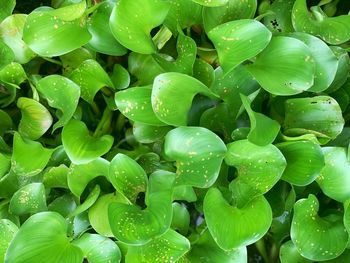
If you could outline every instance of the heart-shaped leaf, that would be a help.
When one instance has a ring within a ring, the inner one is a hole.
[[[14,56],[15,61],[24,64],[28,62],[35,57],[35,54],[27,45],[22,39],[23,34],[23,30],[25,26],[25,22],[28,16],[24,14],[16,14],[7,17],[6,19],[1,22],[0,27],[0,39],[11,49]]]
[[[127,89],[123,91],[117,92],[115,95],[115,102],[118,108],[121,112],[125,116],[134,121],[149,125],[162,126],[166,125],[162,121],[158,119],[152,108],[151,99],[152,90],[151,86],[147,86],[143,87],[132,87]]]
[[[150,54],[155,52],[156,50],[155,46],[150,35],[151,30],[161,24],[166,17],[170,7],[168,3],[160,0],[136,0],[132,1],[124,0],[119,0],[116,4],[110,17],[110,27],[114,36],[122,45],[131,50],[143,54]]]
[[[336,100],[328,96],[316,96],[316,97],[288,99],[285,104],[285,108],[284,131],[286,135],[296,136],[310,133],[314,134],[318,137],[328,139],[335,139],[341,132],[344,125],[344,120],[342,116],[341,110]]]
[[[78,68],[73,71],[70,75],[69,78],[79,85],[81,89],[81,98],[92,104],[94,98],[96,94],[101,88],[106,87],[113,87],[113,84],[108,75],[98,62],[92,59],[88,59],[81,63]]]
[[[118,192],[122,194],[129,200],[134,203],[137,197],[140,192],[145,192],[147,187],[147,181],[148,179],[146,174],[142,167],[135,161],[126,155],[119,153],[113,159],[110,164],[108,177],[110,181]]]
[[[191,250],[189,252],[186,256],[190,261],[192,263],[210,262],[231,263],[247,263],[247,250],[244,246],[234,250],[226,251],[222,250],[215,242],[208,230],[201,234],[198,240],[191,246]]]
[[[296,31],[304,32],[315,35],[321,37],[325,41],[330,44],[337,45],[345,42],[350,39],[350,30],[349,26],[350,20],[350,15],[342,15],[334,17],[328,17],[322,10],[319,6],[315,6],[311,7],[311,13],[308,9],[307,5],[306,0],[296,0],[293,7],[292,15],[292,19],[293,25]]]
[[[272,32],[276,33],[280,33],[282,32],[284,33],[293,32],[294,30],[291,17],[294,1],[287,1],[280,0],[276,1],[273,1],[269,6],[267,11],[263,16],[263,21],[267,28],[269,28]]]
[[[74,119],[71,119],[69,123],[64,126],[62,133],[62,143],[69,158],[75,164],[85,164],[90,162],[94,160],[108,152],[112,146],[114,139],[111,135],[104,135],[97,138],[90,135],[85,123]]]
[[[315,76],[314,83],[312,87],[307,90],[309,91],[316,92],[320,92],[326,90],[331,84],[335,77],[336,72],[338,67],[338,61],[336,57],[332,51],[323,41],[318,38],[308,34],[304,33],[296,32],[298,33],[292,33],[291,36],[300,40],[304,42],[309,48],[311,52],[313,59],[315,63]]]
[[[59,121],[54,124],[53,129],[53,133],[56,129],[66,125],[72,117],[77,107],[80,95],[80,87],[72,81],[67,78],[63,77],[59,75],[50,75],[38,81],[36,88],[46,99],[51,107],[55,108],[61,111],[62,115],[59,120]]]
[[[111,262],[116,263],[120,262],[121,258],[121,253],[119,248],[116,243],[109,239],[105,237],[95,234],[85,233],[78,239],[73,242],[73,244],[79,247],[83,252],[86,259],[91,263],[100,263]]]
[[[208,63],[201,59],[196,59],[194,64],[193,67],[193,77],[194,77],[199,80],[204,84],[209,87],[210,87],[214,80],[215,76],[214,70],[212,66]]]
[[[109,23],[109,19],[114,6],[114,3],[111,1],[107,1],[100,4],[98,8],[93,14],[88,21],[87,26],[89,32],[92,36],[88,44],[89,48],[90,47],[97,52],[113,56],[120,56],[125,55],[127,51],[114,37],[109,26],[105,26]]]
[[[116,193],[112,193],[101,196],[99,198],[93,205],[89,210],[88,215],[90,224],[97,233],[103,236],[112,237],[113,237],[113,235],[108,218],[108,208],[111,203],[129,203],[129,201],[125,199],[122,195],[117,192]]]
[[[272,34],[265,26],[256,20],[248,19],[242,19],[225,23],[216,27],[207,34],[214,44],[217,50],[221,67],[227,73],[246,60],[255,56],[265,49],[271,39]],[[249,49],[245,48],[249,45]]]
[[[182,126],[187,124],[187,115],[191,107],[192,101],[195,95],[199,93],[211,97],[216,97],[216,95],[209,90],[205,85],[196,79],[187,75],[173,72],[159,74],[154,80],[151,99],[153,111],[160,120],[167,124],[177,126]],[[182,104],[179,104],[180,100]]]
[[[241,99],[244,107],[248,114],[250,121],[250,130],[247,138],[251,142],[257,145],[262,146],[268,145],[274,141],[278,134],[280,129],[280,126],[278,122],[268,117],[263,114],[258,112],[254,112],[251,108],[251,102],[247,96],[240,94]]]
[[[218,136],[206,128],[198,127],[179,127],[172,130],[165,136],[164,152],[167,157],[176,161],[176,165],[177,169],[176,174],[176,185],[187,185],[204,188],[211,186],[216,180],[218,176],[223,158],[226,152],[226,146]]]
[[[2,237],[0,241],[0,263],[4,263],[4,259],[6,251],[11,241],[15,235],[18,230],[18,227],[11,221],[7,219],[0,219],[0,236]]]
[[[203,208],[208,228],[215,241],[221,249],[230,250],[255,243],[258,240],[266,234],[272,222],[272,212],[269,204],[263,196],[258,197],[251,201],[241,208],[238,208],[230,205],[217,188],[210,188],[206,195],[203,204]],[[226,217],[225,221],[221,220]]]
[[[128,250],[126,256],[126,262],[143,262],[147,263],[158,262],[177,262],[186,252],[190,250],[190,244],[189,240],[175,231],[170,228],[166,233],[159,237],[152,240],[148,243],[141,246],[128,246]]]
[[[41,212],[30,217],[21,227],[10,244],[10,245],[6,253],[5,260],[6,263],[20,263],[24,262],[31,263],[42,263],[47,262],[58,263],[62,262],[69,263],[81,263],[83,259],[83,252],[77,247],[69,243],[69,240],[66,235],[67,227],[65,219],[55,212]]]
[[[324,147],[323,151],[325,159],[325,165],[316,180],[321,189],[322,189],[323,193],[335,200],[342,202],[347,201],[350,197],[350,191],[349,187],[350,183],[350,164],[348,160],[346,148],[336,147]]]
[[[88,43],[91,38],[91,36],[87,29],[85,24],[86,22],[84,17],[81,17],[86,7],[85,1],[80,2],[82,3],[75,4],[59,9],[38,10],[29,14],[25,22],[23,33],[23,40],[34,52],[41,56],[47,57],[58,56],[65,54],[78,48]]]
[[[53,149],[48,149],[43,147],[39,142],[29,140],[22,138],[17,132],[14,134],[13,145],[13,153],[11,159],[11,170],[19,176],[33,176],[41,172],[46,166],[53,152]],[[32,158],[33,155],[36,158]]]
[[[314,81],[315,63],[312,58],[312,54],[309,48],[301,41],[290,37],[280,36],[273,38],[267,47],[257,57],[256,61],[252,64],[247,66],[247,68],[265,90],[275,95],[292,95],[297,94],[309,89],[313,85]],[[269,77],[274,75],[274,78]]]
[[[190,215],[186,207],[185,206],[180,204],[180,203],[175,202],[172,204],[173,208],[173,215],[172,219],[171,228],[179,232],[180,234],[185,235],[187,234],[189,228],[190,222]]]
[[[147,208],[143,210],[138,206],[119,203],[112,203],[109,207],[109,220],[112,231],[115,237],[119,240],[127,244],[134,245],[142,245],[147,243],[156,237],[160,236],[166,232],[170,227],[172,216],[172,200],[173,184],[175,175],[172,173],[164,171],[157,171],[150,176],[147,192],[146,201]]]
[[[83,164],[72,164],[70,167],[69,172],[67,176],[69,189],[70,189],[72,193],[78,197],[82,194],[85,188],[90,181],[99,176],[104,176],[108,179],[109,162],[102,158],[98,158],[90,162]]]
[[[14,193],[11,199],[9,208],[10,212],[16,215],[32,214],[47,210],[46,201],[45,188],[42,183],[33,183],[26,185],[18,190],[18,191]]]
[[[257,0],[249,0],[244,2],[237,0],[228,0],[226,4],[222,6],[216,7],[203,7],[203,20],[205,31],[208,32],[212,29],[219,25],[223,24],[230,21],[242,19],[248,19],[253,18],[257,8]]]
[[[35,100],[28,98],[22,97],[17,100],[17,107],[21,110],[22,118],[19,124],[18,130],[20,134],[24,137],[32,140],[36,140],[40,138],[50,127],[52,123],[52,117],[49,111],[41,104]]]
[[[247,140],[241,140],[227,144],[228,151],[224,161],[229,165],[236,167],[238,173],[238,177],[232,181],[230,187],[239,207],[256,196],[261,195],[269,191],[278,181],[281,177],[286,166],[286,160],[278,148],[273,145],[259,146],[252,143]]]
[[[312,194],[306,199],[301,199],[294,204],[294,214],[291,229],[291,238],[299,253],[306,258],[315,261],[322,261],[332,259],[338,257],[345,249],[347,245],[349,237],[343,224],[341,215],[331,214],[324,218],[318,217],[319,203],[316,197]]]
[[[330,46],[331,49],[337,58],[338,60],[338,65],[336,74],[334,79],[330,86],[327,90],[328,93],[333,92],[339,89],[347,80],[348,74],[348,70],[350,66],[350,58],[348,52],[342,48],[338,46]]]

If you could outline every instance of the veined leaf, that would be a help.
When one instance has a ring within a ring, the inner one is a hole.
[[[0,244],[0,263],[4,263],[4,259],[6,251],[10,243],[18,230],[18,227],[11,221],[7,219],[0,219],[0,234],[2,238],[1,237]]]

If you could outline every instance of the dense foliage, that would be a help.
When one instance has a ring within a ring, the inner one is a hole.
[[[350,24],[350,2],[346,0],[261,0],[74,0],[28,1],[0,0],[0,263],[30,263],[183,262],[241,263],[245,262],[290,263],[321,262],[336,263],[350,263],[350,166],[348,149],[350,138],[350,80],[349,76]]]

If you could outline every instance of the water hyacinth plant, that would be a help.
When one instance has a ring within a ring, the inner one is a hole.
[[[40,0],[31,1],[0,0],[0,263],[152,263],[156,262],[203,263],[243,263],[254,262],[306,263],[311,262],[350,263],[350,160],[349,155],[350,121],[350,2],[346,0]]]

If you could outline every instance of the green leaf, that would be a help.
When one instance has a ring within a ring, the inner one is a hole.
[[[10,169],[11,165],[11,156],[8,156],[4,154],[0,153],[0,164],[1,162],[0,169],[0,179],[8,173]]]
[[[224,71],[227,73],[243,62],[255,56],[264,50],[269,43],[272,35],[270,31],[262,24],[256,20],[248,19],[242,19],[225,23],[216,27],[209,32],[208,33],[209,38],[213,43],[218,53],[220,64]],[[245,48],[249,45],[249,49]]]
[[[112,231],[115,237],[122,242],[132,245],[142,245],[163,234],[169,229],[172,217],[172,193],[174,178],[174,174],[166,171],[157,171],[150,176],[147,192],[146,201],[147,208],[142,210],[139,206],[119,203],[112,203],[109,207],[109,220]]]
[[[323,193],[335,200],[340,202],[344,202],[350,198],[350,187],[349,189],[350,181],[350,164],[348,160],[347,154],[347,150],[345,148],[337,147],[324,147],[323,151],[325,158],[325,165],[316,180],[321,189]]]
[[[296,32],[289,35],[304,42],[309,48],[311,52],[313,59],[315,63],[315,76],[314,83],[312,87],[307,90],[309,91],[316,92],[320,92],[326,90],[330,86],[333,81],[335,77],[338,66],[338,61],[336,57],[332,51],[323,41],[318,38],[311,35],[304,33]]]
[[[192,0],[192,1],[201,5],[211,7],[222,6],[228,3],[229,0]]]
[[[45,186],[45,188],[59,188],[68,189],[67,177],[69,170],[67,166],[63,164],[60,165],[56,167],[51,167],[46,170],[43,176],[43,183]]]
[[[179,127],[172,130],[165,136],[164,151],[165,155],[171,160],[175,160],[177,169],[176,174],[176,185],[186,185],[204,188],[211,186],[216,180],[220,170],[221,164],[226,152],[226,146],[216,134],[205,128],[199,127]]]
[[[130,119],[136,122],[139,122],[143,124],[153,125],[158,126],[162,126],[167,125],[160,121],[157,116],[154,112],[152,108],[151,99],[152,90],[151,86],[146,86],[144,87],[132,87],[125,90],[124,91],[120,91],[115,94],[115,102],[117,106],[121,113]]]
[[[6,18],[7,17],[11,15],[14,9],[16,4],[16,0],[1,0],[0,3],[0,4],[2,7],[0,10],[0,22]]]
[[[125,196],[129,200],[134,203],[135,203],[137,197],[140,192],[144,192],[146,191],[148,179],[146,174],[142,167],[135,161],[126,155],[119,153],[113,159],[110,164],[108,177],[110,181],[117,191]]]
[[[168,27],[174,34],[178,34],[178,25],[182,29],[192,27],[190,26],[201,24],[202,20],[202,6],[198,4],[191,1],[185,0],[179,0],[175,1],[169,1],[170,9],[164,21],[164,25]]]
[[[13,122],[10,116],[7,112],[0,109],[0,119],[1,123],[0,130],[0,136],[4,136],[4,133],[9,130],[13,128]]]
[[[38,142],[22,138],[17,132],[15,132],[13,142],[13,153],[11,159],[11,170],[19,176],[33,176],[41,172],[46,166],[53,152],[53,149],[49,149],[45,148]],[[27,154],[30,153],[30,155]],[[35,158],[32,157],[35,156]]]
[[[205,85],[209,87],[210,87],[214,80],[215,76],[214,70],[212,66],[208,63],[201,59],[196,59],[194,64],[193,67],[193,77],[194,77],[199,80]]]
[[[128,71],[122,66],[119,64],[115,64],[113,68],[113,72],[111,76],[110,76],[112,83],[113,81],[113,86],[117,89],[123,89],[127,88],[130,84],[130,75]]]
[[[53,127],[53,132],[57,129],[67,124],[72,117],[77,107],[80,95],[80,90],[79,86],[72,81],[62,76],[58,75],[50,75],[38,81],[36,88],[46,99],[51,107],[55,108],[62,112],[62,114],[58,122],[55,123]]]
[[[34,52],[41,56],[46,57],[60,56],[76,49],[88,43],[91,38],[91,36],[86,27],[85,23],[86,23],[85,19],[81,15],[85,9],[85,0],[80,3],[55,10],[55,9],[35,11],[29,14],[25,22],[23,33],[23,40]]]
[[[146,55],[132,52],[129,56],[128,59],[128,71],[138,79],[139,85],[145,85],[152,84],[155,77],[160,74],[164,73],[164,69],[162,69],[158,63],[155,60],[152,55]]]
[[[59,57],[62,62],[63,76],[69,76],[69,75],[74,69],[78,68],[80,64],[86,60],[95,58],[94,57],[92,53],[92,52],[84,48],[79,48],[77,49],[72,51]]]
[[[237,0],[228,0],[226,4],[222,6],[216,7],[203,7],[203,20],[205,31],[208,32],[215,27],[230,21],[244,19],[248,19],[253,18],[257,8],[257,0],[249,0],[245,2]]]
[[[74,119],[71,119],[68,124],[65,125],[62,131],[62,143],[69,158],[74,164],[85,164],[90,162],[94,160],[108,152],[112,148],[114,138],[110,135],[104,135],[97,138],[90,135],[89,131],[84,122],[79,121]]]
[[[23,34],[23,30],[25,26],[25,22],[28,16],[24,14],[15,14],[10,16],[9,16],[1,22],[0,27],[0,38],[12,51],[14,56],[14,60],[19,63],[24,64],[28,62],[35,57],[35,54],[27,45],[22,39]]]
[[[69,263],[81,263],[83,259],[83,253],[79,248],[69,243],[69,241],[66,235],[67,227],[65,219],[55,212],[41,212],[30,217],[21,227],[10,244],[5,257],[5,263],[42,263],[47,262],[58,263],[62,262]]]
[[[146,144],[147,143],[152,143],[162,139],[171,129],[171,127],[169,126],[153,126],[135,122],[133,126],[133,134],[135,138],[138,142]]]
[[[67,217],[74,217],[82,213],[87,210],[95,203],[99,196],[101,191],[100,188],[101,187],[97,184],[90,192],[89,194],[84,201],[84,202],[75,208],[74,211],[70,212]]]
[[[78,239],[73,242],[73,244],[79,247],[83,252],[85,257],[89,263],[100,263],[111,262],[116,263],[120,262],[121,258],[121,253],[116,243],[109,239],[105,237],[95,234],[85,233]]]
[[[265,90],[274,95],[292,95],[297,94],[309,89],[313,85],[314,81],[315,63],[312,58],[312,54],[309,48],[301,41],[290,37],[279,36],[273,38],[265,50],[260,53],[253,64],[247,66],[248,70]]]
[[[46,201],[45,188],[42,183],[33,183],[26,185],[13,194],[10,202],[9,211],[13,214],[17,215],[32,214],[47,210]]]
[[[281,263],[287,263],[291,262],[298,263],[309,263],[313,262],[305,258],[300,255],[297,249],[291,240],[286,242],[281,246],[279,256]]]
[[[232,181],[230,187],[233,192],[233,196],[237,199],[238,207],[257,196],[264,194],[270,190],[278,181],[281,177],[286,167],[286,160],[278,148],[273,145],[259,146],[252,143],[247,140],[241,140],[230,143],[227,145],[228,151],[225,160],[226,164],[233,166],[237,169],[238,177]]]
[[[292,141],[290,142],[286,142],[280,143],[276,145],[285,157],[287,161],[287,166],[284,171],[281,179],[286,181],[294,185],[301,186],[305,186],[313,182],[319,175],[321,170],[325,164],[324,158],[321,147],[317,144],[310,141]]]
[[[24,97],[20,97],[17,102],[17,106],[21,111],[22,117],[18,129],[19,133],[24,137],[32,140],[36,140],[40,138],[49,129],[52,124],[52,117],[50,113],[43,105],[36,101],[36,100]]]
[[[7,219],[0,219],[0,236],[2,237],[0,241],[0,263],[4,263],[4,259],[6,251],[11,241],[15,235],[18,230],[18,227],[11,221]]]
[[[173,215],[171,224],[171,228],[178,231],[180,234],[185,235],[186,235],[189,229],[190,221],[190,215],[186,207],[185,206],[180,204],[180,203],[175,202],[172,204],[173,210]]]
[[[251,107],[251,102],[247,96],[240,94],[243,105],[247,112],[250,120],[250,130],[247,138],[251,142],[257,145],[262,146],[268,145],[274,141],[278,134],[280,129],[280,126],[278,122],[268,117],[261,113],[253,111]]]
[[[230,250],[255,243],[267,233],[272,221],[272,212],[269,204],[263,196],[258,197],[254,199],[241,208],[239,208],[230,205],[217,188],[211,188],[207,193],[203,202],[204,213],[208,228],[215,241],[222,250]],[[221,220],[226,217],[226,220]]]
[[[326,92],[328,93],[333,92],[337,90],[346,83],[348,76],[348,70],[350,67],[350,58],[348,52],[342,48],[337,46],[330,46],[331,49],[337,58],[338,60],[338,65],[336,74],[334,79],[330,86],[327,90]]]
[[[0,70],[8,64],[12,62],[15,58],[14,54],[11,48],[8,46],[0,39],[0,59],[1,57],[0,66]]]
[[[97,233],[103,236],[112,237],[113,237],[113,235],[108,218],[108,208],[111,203],[128,203],[128,201],[122,195],[117,192],[116,193],[112,193],[100,196],[98,199],[89,210],[88,215],[90,224]]]
[[[80,197],[88,183],[98,176],[103,176],[108,178],[109,162],[102,158],[98,158],[90,162],[83,164],[71,164],[68,175],[67,176],[69,189],[75,196]]]
[[[108,1],[101,3],[97,10],[93,14],[88,21],[87,26],[88,30],[92,37],[87,45],[97,52],[113,56],[120,56],[125,55],[127,51],[114,37],[109,26],[105,26],[109,23],[109,19],[114,6],[114,3],[112,1]]]
[[[160,0],[136,0],[132,1],[124,0],[119,0],[116,4],[110,17],[110,27],[114,36],[122,45],[131,50],[143,54],[150,54],[155,52],[156,50],[155,46],[150,35],[151,30],[161,24],[166,17],[169,10],[169,4]]]
[[[93,102],[93,100],[96,94],[101,88],[106,87],[113,87],[113,84],[107,73],[105,71],[97,61],[89,59],[81,63],[78,68],[77,68],[70,74],[69,78],[81,87],[81,98],[90,103],[91,105]]]
[[[56,212],[60,214],[64,217],[67,218],[68,215],[76,209],[77,205],[73,195],[69,193],[68,193],[60,196],[53,200],[48,206],[48,210],[51,211]]]
[[[247,263],[247,250],[244,246],[234,250],[226,251],[222,250],[215,242],[208,230],[207,230],[201,234],[199,238],[192,246],[190,252],[186,256],[190,261],[192,263],[212,262],[229,263]]]
[[[187,75],[173,72],[164,73],[157,76],[154,81],[151,98],[153,111],[160,120],[167,124],[177,126],[183,126],[187,124],[187,115],[191,107],[192,101],[195,95],[199,93],[211,97],[217,96],[209,90],[205,85],[196,79]]]
[[[349,237],[343,224],[342,217],[335,214],[331,214],[322,218],[318,216],[319,207],[319,203],[317,199],[314,195],[310,194],[307,199],[301,199],[294,204],[294,214],[291,229],[291,238],[299,253],[306,258],[315,261],[322,261],[332,259],[338,257],[345,249],[347,245]]]
[[[176,60],[172,61],[168,57],[164,57],[164,54],[155,54],[153,55],[158,64],[167,72],[177,72],[192,75],[193,67],[196,57],[197,49],[195,41],[192,38],[185,36],[181,31],[178,35],[176,48],[177,52],[177,56]]]
[[[146,263],[161,262],[177,262],[184,254],[190,250],[190,244],[189,240],[175,231],[170,228],[166,233],[159,237],[152,240],[148,243],[144,245],[140,246],[128,246],[128,250],[126,256],[126,262],[142,262]]]
[[[293,7],[292,15],[292,19],[293,25],[296,31],[304,32],[318,36],[325,41],[330,44],[337,45],[345,42],[350,39],[350,30],[349,26],[350,20],[350,15],[342,15],[334,17],[329,17],[324,13],[320,7],[315,6],[311,7],[311,13],[308,9],[307,5],[306,0],[296,0]]]
[[[341,132],[344,125],[344,121],[341,110],[337,102],[332,97],[326,96],[316,96],[316,97],[288,99],[285,104],[285,117],[283,126],[285,135],[296,136],[311,133],[320,138],[331,139],[335,139]]]

